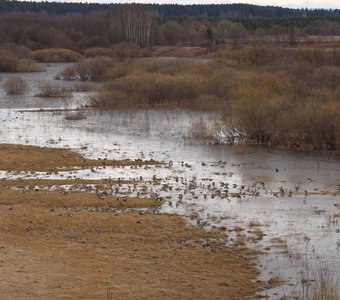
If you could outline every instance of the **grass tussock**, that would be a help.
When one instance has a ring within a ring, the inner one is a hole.
[[[67,49],[59,48],[49,48],[47,49],[37,50],[33,52],[32,51],[31,58],[39,62],[45,62],[43,63],[52,62],[75,62],[79,61],[82,57],[78,52]]]

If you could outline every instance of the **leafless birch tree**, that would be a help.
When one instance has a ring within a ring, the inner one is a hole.
[[[131,43],[136,44],[142,47],[147,47],[150,43],[150,35],[151,29],[152,13],[151,9],[144,5],[138,4],[126,4],[121,6],[120,11],[120,20],[122,29],[124,32],[126,40]]]

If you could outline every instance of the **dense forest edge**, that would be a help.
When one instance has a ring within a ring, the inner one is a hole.
[[[252,18],[256,17],[263,18],[301,17],[340,17],[340,9],[311,9],[303,8],[297,9],[274,6],[264,6],[240,3],[234,3],[232,4],[195,4],[191,5],[171,4],[142,4],[142,6],[149,8],[161,15],[167,17],[186,17],[191,16],[218,17],[223,16],[235,18]],[[49,14],[60,15],[69,13],[74,14],[87,14],[94,11],[101,11],[110,8],[116,9],[123,4],[114,4],[96,3],[52,2],[45,1],[41,2],[23,1],[14,1],[2,0],[0,3],[0,13],[4,13],[16,11],[29,12],[46,12]]]
[[[339,10],[299,10],[249,5],[162,5],[120,4],[115,5],[3,1],[0,10],[0,70],[4,72],[37,72],[45,70],[41,63],[60,62],[74,62],[59,74],[56,79],[100,82],[101,86],[91,98],[90,106],[100,109],[111,109],[139,107],[178,107],[201,110],[213,110],[221,112],[221,118],[217,120],[214,129],[224,136],[223,142],[234,143],[255,143],[300,149],[339,150],[340,136],[340,25]],[[7,94],[26,94],[30,89],[20,76],[13,76],[3,83]],[[52,83],[42,88],[40,96],[49,97],[63,97],[71,93]],[[203,122],[196,124],[194,136],[202,138],[214,136]]]

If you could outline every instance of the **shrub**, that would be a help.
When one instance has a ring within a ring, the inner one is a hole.
[[[27,59],[29,58],[31,54],[31,50],[28,48],[21,45],[18,45],[14,43],[2,43],[0,47],[1,50],[6,51],[12,55],[20,59]]]
[[[194,108],[202,110],[215,110],[221,108],[225,108],[223,104],[225,104],[224,103],[221,98],[211,94],[201,94],[203,95],[199,95],[191,104],[190,102],[189,108]]]
[[[17,72],[41,72],[45,70],[44,68],[33,60],[29,59],[21,59],[17,67]]]
[[[29,90],[29,86],[26,80],[22,78],[17,76],[14,76],[7,79],[4,84],[4,88],[7,94],[14,95],[21,95],[26,94]]]
[[[236,51],[227,51],[223,50],[218,53],[219,56],[223,55],[225,57],[236,60],[240,63],[250,66],[254,66],[273,71],[280,69],[289,69],[291,65],[296,63],[308,65],[311,68],[316,68],[324,66],[340,66],[340,52],[338,49],[330,50],[326,48],[288,48],[269,45],[260,46],[256,45],[254,46],[247,46]]]
[[[140,72],[138,72],[116,80],[111,83],[111,88],[116,89],[126,94],[128,98],[135,99],[135,100],[142,99],[151,104],[159,103],[163,103],[168,101],[173,102],[179,102],[188,99],[195,99],[200,93],[200,83],[203,79],[198,75],[188,75],[186,74],[174,76],[163,74]]]
[[[312,145],[314,149],[335,150],[340,139],[340,102],[329,102],[324,104],[316,104],[308,106],[308,108],[301,108],[300,113],[299,120],[303,122],[300,127],[306,143],[308,143]]]
[[[283,100],[280,96],[278,92],[281,89],[279,80],[269,77],[264,79],[255,87],[248,86],[243,88],[243,91],[239,99],[234,99],[232,106],[232,113],[237,122],[236,126],[246,132],[248,140],[255,141],[258,143],[265,143],[272,142],[274,134],[273,130],[275,127],[276,121],[280,112],[281,105]]]
[[[40,66],[34,61],[26,58],[20,59],[14,54],[13,53],[8,51],[9,50],[0,49],[0,71],[5,72],[38,72],[43,71],[43,68]]]
[[[67,67],[56,75],[55,79],[62,80],[74,80],[78,79],[79,75],[78,70],[76,66],[71,66]]]
[[[115,56],[118,60],[123,61],[136,58],[139,57],[147,56],[146,50],[144,50],[137,45],[124,42],[116,44],[113,48],[112,48],[114,52],[114,58]]]
[[[95,81],[103,79],[105,74],[107,70],[115,65],[116,61],[113,59],[109,57],[102,56],[100,57],[86,59],[79,63],[78,69],[79,75],[81,80],[85,81],[86,80],[91,80]]]
[[[240,81],[236,71],[211,62],[196,62],[181,60],[180,63],[176,60],[155,60],[151,59],[129,63],[119,64],[109,69],[106,73],[106,77],[111,79],[102,86],[100,94],[94,102],[96,106],[101,106],[101,100],[104,107],[112,100],[115,107],[119,98],[124,103],[124,107],[128,103],[141,103],[169,105],[177,105],[194,109],[211,109],[217,105],[219,108],[226,107],[228,102],[232,97],[238,83]],[[248,82],[248,74],[241,79]],[[110,98],[110,93],[115,96]]]
[[[79,53],[68,49],[58,48],[49,48],[47,49],[39,50],[32,52],[32,58],[37,61],[40,62],[75,62],[79,61],[82,57]]]
[[[84,55],[87,58],[91,58],[101,56],[111,57],[114,58],[116,57],[116,52],[111,48],[96,47],[92,48],[85,50]]]
[[[205,121],[204,121],[203,117],[199,117],[201,118],[196,118],[192,120],[189,129],[189,137],[199,139],[212,139],[213,137],[213,131],[211,127],[210,129],[210,124]]]
[[[106,77],[110,79],[115,79],[126,76],[127,75],[133,71],[132,68],[129,68],[128,64],[124,63],[120,63],[111,68],[106,71]]]
[[[131,99],[127,99],[126,94],[123,93],[117,90],[106,91],[105,89],[104,89],[99,92],[89,97],[91,105],[98,108],[103,109],[104,109],[127,108],[132,106],[133,102]],[[141,100],[138,104],[143,104]]]
[[[0,49],[0,71],[5,72],[14,72],[16,71],[19,64],[19,59],[15,56],[5,50]]]
[[[39,86],[40,93],[36,96],[42,97],[53,98],[69,98],[72,96],[72,92],[68,89],[60,85],[54,83],[46,82],[48,83],[44,83]]]

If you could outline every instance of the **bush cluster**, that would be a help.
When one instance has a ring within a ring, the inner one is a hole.
[[[148,60],[117,64],[106,72],[107,79],[97,96],[93,98],[93,105],[103,109],[117,108],[121,106],[133,107],[137,105],[178,106],[194,109],[213,109],[223,111],[231,132],[238,132],[234,140],[300,148],[325,149],[336,149],[340,141],[340,65],[337,51],[326,49],[294,49],[276,48],[270,49],[249,47],[230,51],[210,61],[164,60]]]
[[[0,48],[0,71],[3,72],[38,72],[43,71],[43,68],[38,64],[34,61],[28,58],[20,58],[22,57],[15,55],[16,51],[11,52],[6,48],[7,49]]]
[[[9,78],[4,82],[4,89],[7,94],[12,95],[22,95],[26,94],[29,90],[29,86],[26,80],[18,76],[14,76]]]
[[[53,83],[54,82],[45,82],[47,83],[40,84],[39,87],[40,92],[39,93],[37,96],[41,97],[52,98],[62,98],[67,99],[71,97],[72,95],[72,91],[69,89],[61,85]]]
[[[45,62],[43,63],[52,62],[75,62],[79,61],[82,57],[78,52],[67,49],[59,48],[49,48],[47,49],[37,50],[32,52],[31,57],[35,60],[39,62]]]

